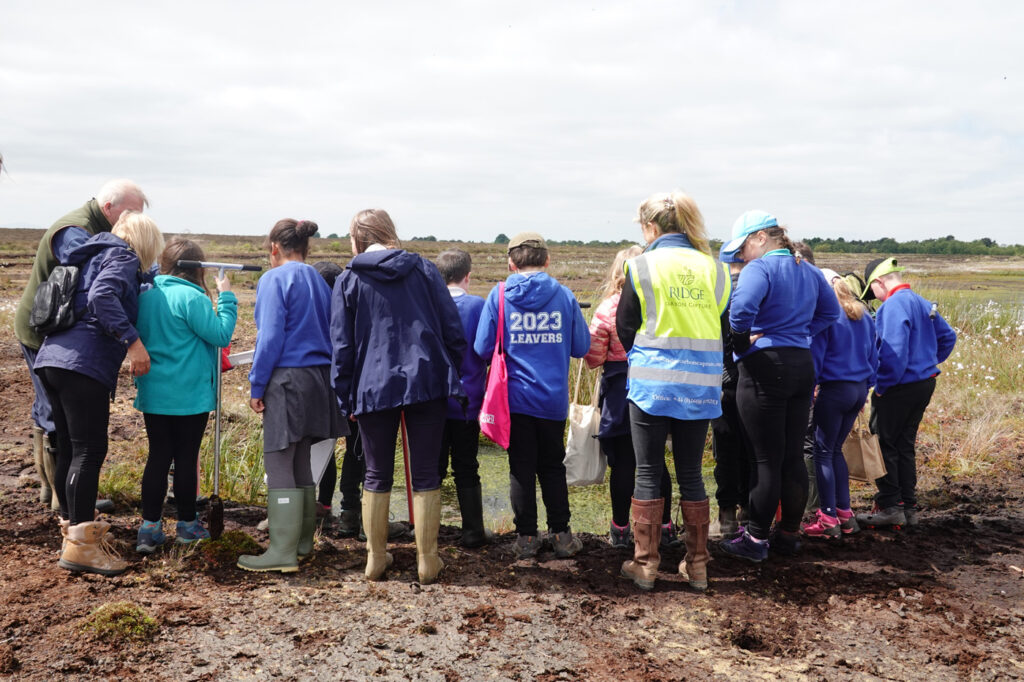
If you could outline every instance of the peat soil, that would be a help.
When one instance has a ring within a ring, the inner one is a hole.
[[[799,557],[774,557],[758,566],[732,560],[714,548],[709,591],[692,592],[676,571],[683,548],[666,551],[655,591],[645,594],[617,575],[626,554],[612,549],[598,536],[585,536],[581,554],[562,561],[546,550],[538,560],[512,560],[508,534],[480,551],[457,547],[457,528],[441,528],[441,554],[447,566],[437,584],[422,587],[416,579],[415,545],[411,536],[393,545],[395,563],[385,582],[369,583],[363,579],[364,546],[355,539],[340,539],[331,523],[322,528],[314,557],[292,576],[245,573],[233,566],[238,550],[223,543],[186,551],[171,545],[145,559],[133,553],[139,510],[121,505],[108,519],[131,568],[117,578],[70,574],[57,566],[60,539],[54,515],[38,504],[25,414],[32,392],[16,346],[0,348],[0,677],[30,679],[220,680],[224,679],[627,680],[726,679],[1024,679],[1024,578],[1024,519],[1020,513],[1024,486],[1024,457],[1017,451],[999,480],[945,482],[926,491],[921,526],[901,532],[865,532],[836,541],[806,543]],[[100,604],[133,601],[156,619],[159,629],[150,641],[101,640],[82,626]],[[257,528],[263,509],[228,505],[225,528],[267,541]],[[137,421],[113,414],[111,441],[142,438]]]

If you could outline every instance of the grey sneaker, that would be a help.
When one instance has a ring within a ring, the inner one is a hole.
[[[629,525],[621,527],[617,526],[614,522],[611,522],[608,539],[610,545],[614,548],[629,549],[633,544],[631,532]]]
[[[916,507],[912,506],[904,506],[904,514],[906,521],[906,525],[909,527],[917,526],[919,524],[918,511]]]
[[[898,530],[907,524],[906,517],[902,506],[895,505],[880,510],[877,506],[869,514],[858,514],[856,517],[857,522],[862,526],[868,528],[891,527]]]
[[[537,556],[540,550],[542,544],[538,536],[519,535],[513,543],[511,548],[517,559],[528,558],[533,558]]]
[[[561,558],[566,558],[571,557],[578,553],[583,547],[582,541],[571,533],[571,529],[567,529],[566,531],[558,533],[550,533],[549,535],[556,557]]]

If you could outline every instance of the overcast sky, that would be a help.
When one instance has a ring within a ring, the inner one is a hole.
[[[0,149],[9,171],[0,177],[0,225],[44,227],[89,198],[111,177],[129,177],[140,183],[152,202],[149,212],[166,232],[264,234],[282,216],[316,220],[323,234],[347,232],[350,219],[360,208],[383,207],[393,215],[401,237],[484,240],[530,228],[563,240],[640,238],[632,219],[638,203],[651,193],[680,188],[696,198],[713,237],[726,238],[737,215],[753,207],[774,212],[795,236],[995,239],[1003,244],[1024,242],[1019,225],[1024,212],[1024,2],[595,2],[183,2],[169,3],[4,1],[0,14]]]

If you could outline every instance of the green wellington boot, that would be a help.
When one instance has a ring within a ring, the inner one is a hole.
[[[366,537],[367,555],[367,562],[365,570],[365,577],[369,580],[381,580],[386,570],[393,562],[393,557],[386,550],[388,536],[390,492],[372,492],[364,489],[362,497],[362,521]]]
[[[44,431],[38,427],[33,427],[32,431],[33,441],[33,457],[34,463],[40,483],[39,496],[39,501],[46,506],[50,505],[52,498],[52,489],[50,484],[50,480],[45,469],[43,457],[44,449],[43,443]]]
[[[317,507],[317,488],[312,486],[299,488],[302,492],[302,520],[301,531],[297,548],[297,557],[301,560],[305,559],[313,553],[314,543],[314,536],[317,525],[316,511]]]
[[[429,491],[419,492],[413,491],[413,504],[415,524],[414,528],[418,562],[418,574],[419,582],[424,585],[433,583],[444,566],[438,555],[438,545],[437,541],[439,529],[441,505],[439,489]]]
[[[298,571],[297,550],[302,527],[303,499],[303,489],[293,489],[273,489],[268,491],[268,529],[270,537],[268,549],[261,555],[241,555],[237,563],[237,567],[251,571],[277,571],[288,573]]]

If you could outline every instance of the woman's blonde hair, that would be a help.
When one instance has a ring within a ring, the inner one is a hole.
[[[849,319],[856,321],[862,318],[866,309],[864,304],[855,297],[848,283],[841,277],[835,277],[831,284],[833,289],[842,308]]]
[[[351,222],[350,229],[350,235],[359,253],[364,253],[369,246],[377,244],[390,248],[400,248],[401,244],[394,224],[388,213],[382,209],[369,209],[358,212]]]
[[[637,220],[642,226],[651,223],[658,225],[662,233],[684,233],[694,248],[710,256],[710,248],[703,217],[694,200],[688,195],[679,191],[652,195],[639,206]]]
[[[164,239],[155,222],[150,218],[139,212],[126,211],[122,213],[112,230],[112,234],[124,240],[136,253],[140,261],[140,266],[143,271],[149,270],[157,260],[164,248]]]
[[[639,255],[643,252],[642,246],[634,245],[617,252],[610,269],[601,289],[601,299],[603,300],[621,292],[625,282],[626,277],[624,269],[624,262]]]

